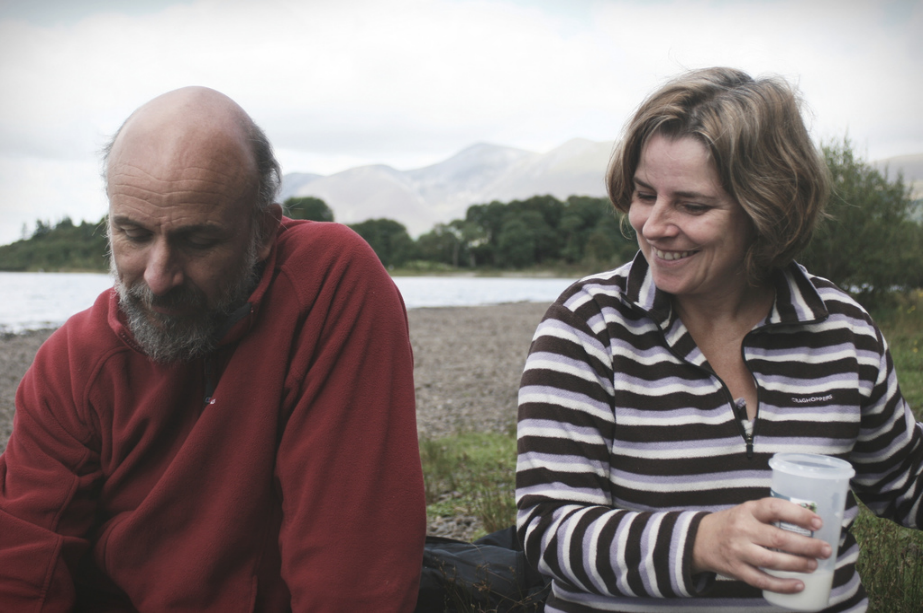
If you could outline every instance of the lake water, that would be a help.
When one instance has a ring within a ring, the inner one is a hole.
[[[0,272],[0,332],[19,332],[26,330],[60,326],[70,315],[90,307],[100,293],[112,285],[111,278],[105,274],[77,273],[14,273]],[[488,305],[515,302],[553,302],[575,279],[551,278],[512,278],[452,277],[395,277],[394,281],[399,288],[409,309],[427,307]]]

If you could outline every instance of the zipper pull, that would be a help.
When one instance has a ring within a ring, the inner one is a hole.
[[[747,422],[750,422],[745,405],[734,402],[732,403],[734,414],[739,421],[746,447],[747,458],[752,460],[754,453],[754,447],[752,430],[747,433]],[[752,423],[751,428],[755,427],[755,423]]]

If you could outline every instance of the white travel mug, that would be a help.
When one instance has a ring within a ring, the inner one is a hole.
[[[785,522],[777,524],[781,528],[826,541],[832,549],[831,556],[824,560],[818,560],[818,566],[813,573],[801,573],[764,569],[768,573],[778,577],[801,579],[805,587],[802,592],[786,594],[764,590],[762,595],[770,603],[793,610],[810,612],[819,611],[827,607],[832,584],[850,479],[856,474],[853,467],[846,461],[818,454],[788,453],[777,453],[768,461],[772,471],[771,489],[772,496],[788,500],[811,510],[820,516],[824,526],[816,533]]]

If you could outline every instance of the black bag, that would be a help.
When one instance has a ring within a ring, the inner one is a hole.
[[[459,611],[485,613],[541,613],[550,588],[544,577],[527,563],[514,529],[514,526],[486,536],[471,543],[441,537],[427,536],[424,553],[419,596],[415,613],[454,613]]]

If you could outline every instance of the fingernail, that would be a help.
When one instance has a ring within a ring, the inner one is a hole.
[[[804,585],[804,584],[799,582],[799,583],[796,584],[796,587],[795,591],[798,592],[803,591],[805,586]]]
[[[822,520],[818,517],[816,517],[812,519],[811,524],[813,529],[815,530],[819,530],[822,526]]]
[[[832,551],[832,549],[829,544],[825,543],[822,549],[823,558],[827,558],[831,555]]]
[[[815,571],[818,565],[816,560],[814,559],[809,559],[808,562],[808,566],[810,571]]]

